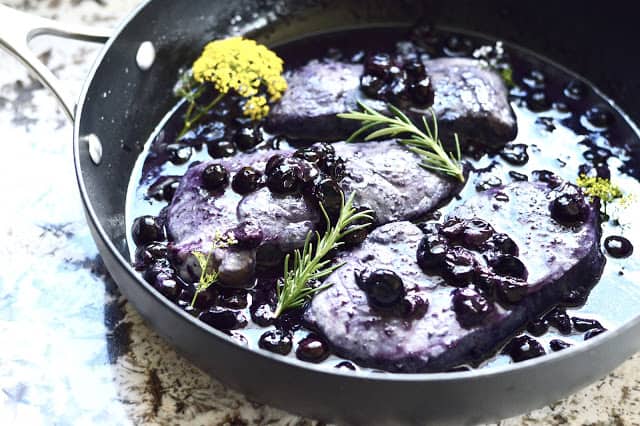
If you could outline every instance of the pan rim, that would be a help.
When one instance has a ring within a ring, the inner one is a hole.
[[[76,109],[73,134],[73,151],[76,180],[87,219],[95,229],[99,238],[127,274],[131,278],[148,293],[150,293],[184,322],[215,336],[220,344],[233,345],[255,356],[263,357],[271,361],[315,373],[347,380],[382,383],[396,382],[411,383],[445,383],[464,382],[475,379],[494,379],[534,371],[540,366],[547,366],[585,356],[585,354],[603,346],[634,328],[640,327],[640,311],[635,317],[614,329],[565,350],[518,363],[487,367],[477,370],[454,372],[412,373],[396,373],[386,372],[382,374],[370,371],[347,372],[340,369],[332,369],[293,358],[280,356],[261,349],[250,348],[236,342],[220,331],[189,315],[163,296],[142,278],[118,250],[106,231],[94,209],[84,182],[82,164],[80,157],[80,146],[81,140],[80,129],[89,89],[106,57],[121,34],[140,13],[148,7],[152,7],[153,0],[145,0],[126,15],[119,23],[111,36],[100,52],[83,83]],[[612,107],[616,109],[630,126],[640,135],[638,128],[625,112],[621,110],[613,100],[605,95],[597,87],[592,85],[595,91],[609,101]],[[517,44],[521,48],[588,82],[588,80],[554,61]]]

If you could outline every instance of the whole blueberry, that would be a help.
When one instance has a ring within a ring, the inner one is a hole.
[[[385,308],[390,307],[398,303],[405,296],[405,288],[402,280],[395,272],[385,269],[377,269],[366,276],[363,283],[364,289],[368,296],[370,303],[375,307]]]
[[[138,246],[150,243],[156,241],[161,241],[165,239],[163,227],[159,222],[157,217],[146,215],[135,219],[132,226],[132,236],[135,243]]]
[[[454,290],[452,300],[454,310],[458,321],[463,327],[468,329],[478,325],[493,311],[493,305],[481,294],[474,289],[468,287]]]
[[[226,187],[229,181],[229,175],[226,169],[222,164],[218,163],[213,163],[204,168],[201,175],[202,180],[204,188],[211,191],[215,191],[220,190]]]
[[[582,195],[574,192],[575,193],[566,193],[559,196],[551,202],[550,207],[551,217],[562,225],[571,226],[583,223],[587,220],[589,213],[589,207],[586,201]]]
[[[262,174],[258,171],[251,167],[243,167],[233,177],[231,186],[234,191],[238,194],[245,195],[254,191],[261,185],[262,179]]]

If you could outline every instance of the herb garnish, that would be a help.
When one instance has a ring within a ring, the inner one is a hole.
[[[607,215],[607,205],[615,200],[623,198],[623,194],[622,190],[608,179],[597,177],[589,177],[582,173],[578,178],[576,182],[577,185],[582,188],[585,194],[589,195],[592,200],[595,198],[599,198],[603,206],[603,213]]]
[[[461,158],[460,147],[457,133],[455,137],[456,154],[446,152],[438,136],[438,129],[435,114],[432,109],[433,131],[430,127],[425,117],[421,117],[425,131],[420,130],[404,113],[391,104],[386,104],[393,117],[388,117],[359,102],[358,103],[363,112],[352,111],[348,113],[338,114],[339,118],[361,121],[363,126],[349,137],[348,141],[353,141],[365,132],[372,131],[365,139],[367,141],[381,137],[389,136],[394,137],[400,134],[412,135],[406,139],[400,139],[398,142],[409,147],[411,151],[421,156],[422,160],[420,165],[424,168],[429,170],[443,173],[464,182],[463,168],[460,162]]]
[[[209,288],[214,283],[217,281],[219,274],[210,261],[214,251],[219,248],[226,248],[237,243],[237,241],[233,235],[229,233],[226,234],[216,231],[210,250],[207,254],[197,251],[193,251],[192,254],[196,259],[201,269],[199,281],[196,285],[196,289],[190,305],[193,307],[199,294]]]
[[[231,91],[246,99],[243,107],[243,114],[255,121],[263,118],[269,113],[269,104],[280,100],[288,85],[282,75],[284,62],[274,52],[252,40],[245,39],[241,37],[233,37],[228,39],[213,41],[206,45],[201,55],[194,63],[191,70],[183,76],[176,92],[187,101],[188,107],[185,116],[185,124],[178,137],[183,136]],[[205,83],[212,85],[217,94],[208,105],[198,105],[197,100],[209,89]]]
[[[327,276],[344,265],[344,263],[331,264],[333,260],[325,258],[329,252],[343,244],[340,240],[345,236],[369,226],[371,219],[370,210],[358,211],[353,207],[354,191],[345,202],[342,198],[340,213],[335,225],[333,225],[324,207],[319,204],[327,224],[327,228],[323,235],[318,232],[308,232],[302,251],[298,249],[294,251],[293,267],[290,271],[290,255],[285,256],[284,269],[284,277],[278,281],[276,288],[278,301],[274,317],[278,317],[286,310],[303,306],[312,296],[331,286],[331,284],[313,286],[314,282]],[[315,247],[311,239],[315,234],[316,240]],[[356,224],[359,221],[367,222],[360,224]]]

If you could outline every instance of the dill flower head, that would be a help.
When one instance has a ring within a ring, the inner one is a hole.
[[[233,37],[228,39],[213,41],[206,45],[201,55],[194,63],[192,68],[194,79],[199,83],[210,82],[220,94],[226,94],[232,90],[247,100],[243,109],[244,115],[256,120],[264,118],[269,112],[268,102],[275,102],[279,100],[287,88],[287,83],[282,76],[283,68],[283,60],[266,47],[255,42],[241,37]]]
[[[582,188],[584,192],[592,198],[598,197],[604,204],[609,203],[616,199],[624,197],[623,196],[622,190],[608,179],[597,177],[589,177],[583,174],[581,174],[576,182],[578,186]]]

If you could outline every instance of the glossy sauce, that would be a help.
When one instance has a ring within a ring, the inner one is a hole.
[[[599,176],[612,179],[627,194],[640,194],[637,148],[634,155],[630,147],[640,145],[637,130],[611,102],[587,84],[566,70],[518,47],[506,45],[505,49],[513,72],[514,87],[510,89],[510,101],[517,117],[518,137],[502,150],[490,153],[471,149],[464,156],[474,167],[462,192],[434,215],[446,216],[447,212],[479,191],[521,180],[532,180],[533,171],[548,170],[573,183],[580,173],[595,173]],[[608,239],[609,256],[602,277],[585,302],[586,293],[570,295],[564,304],[527,326],[526,336],[515,339],[477,368],[508,363],[563,349],[628,321],[640,312],[640,264],[624,241]],[[130,230],[135,218],[144,215],[157,216],[175,191],[178,180],[194,162],[212,160],[207,148],[175,144],[175,138],[182,125],[182,107],[179,103],[166,117],[148,141],[131,178],[127,204],[127,225]],[[214,291],[223,305],[235,307],[248,325],[229,333],[250,348],[263,348],[307,361],[350,370],[359,367],[332,354],[326,344],[311,331],[299,324],[299,313],[294,312],[282,318],[291,334],[278,332],[250,308],[254,300],[262,297],[261,285],[272,285],[272,281],[263,277],[256,288],[247,292],[232,290]],[[408,30],[387,28],[329,34],[295,42],[275,49],[289,68],[295,68],[314,58],[326,57],[361,63],[366,53],[395,50],[401,52],[413,49]],[[425,49],[431,57],[448,56],[470,56],[477,47],[496,44],[494,40],[447,31],[433,31]],[[619,211],[609,210],[611,220],[602,223],[603,237],[626,235],[631,246],[636,242],[631,236],[640,234],[639,225],[632,220],[634,206]],[[222,132],[243,126],[224,105],[212,113],[227,126]],[[263,142],[255,149],[270,149],[290,145],[287,141],[260,131]],[[360,46],[376,46],[375,50],[363,52]],[[136,245],[130,240],[132,259]],[[212,318],[213,323],[226,318]],[[330,46],[341,46],[340,51]]]

